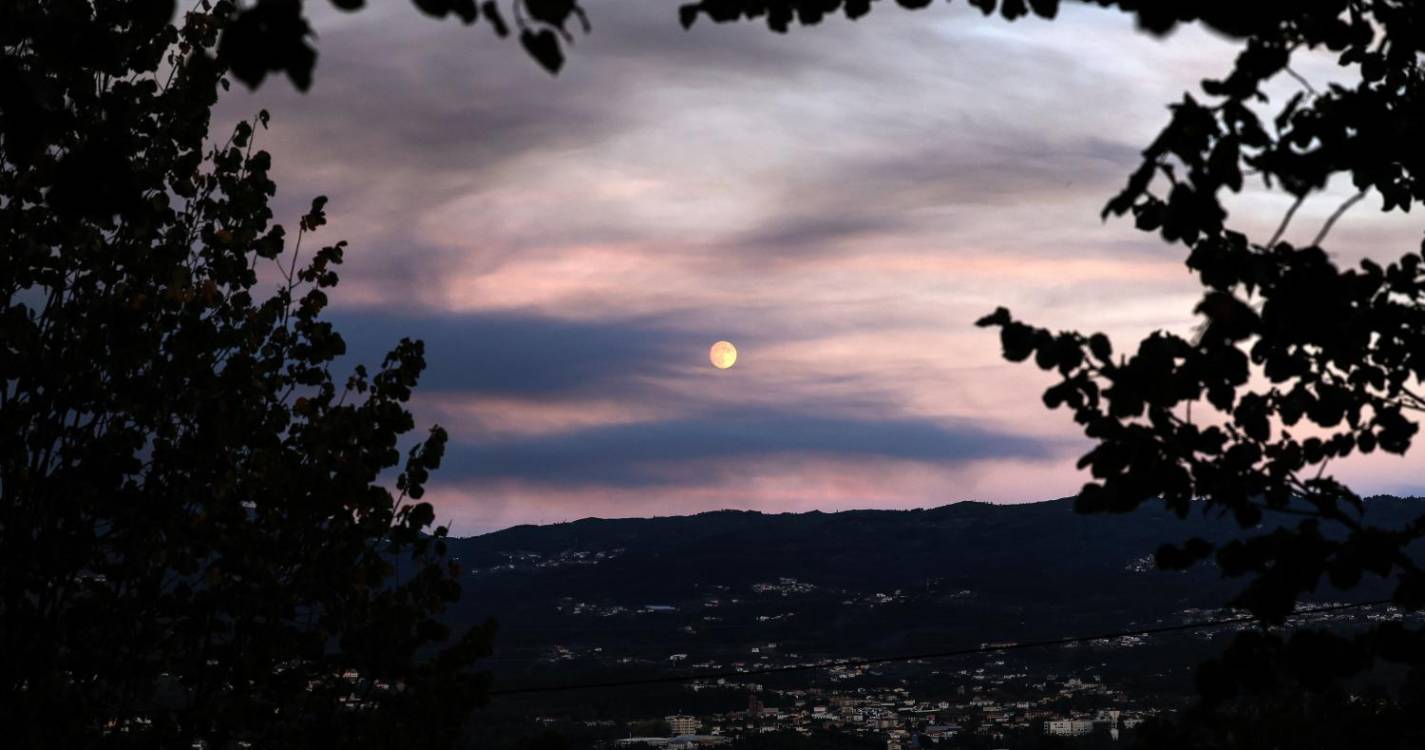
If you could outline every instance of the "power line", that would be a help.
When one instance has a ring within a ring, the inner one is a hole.
[[[880,657],[836,659],[826,662],[652,677],[647,678],[513,688],[491,691],[492,696],[518,695],[663,684],[673,684],[713,679],[811,671],[841,666],[857,666],[944,658],[1066,645],[1133,636],[1143,636],[1202,629],[1253,622],[1257,619],[1249,614],[1237,617],[1195,621],[1181,624],[1134,630],[981,646],[977,647]],[[1290,617],[1327,613],[1390,604],[1391,599],[1366,602],[1331,605],[1295,612]]]

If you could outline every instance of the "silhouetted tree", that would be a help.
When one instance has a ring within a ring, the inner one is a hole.
[[[234,21],[225,32],[220,45],[220,55],[238,79],[255,88],[269,73],[285,73],[298,88],[305,90],[310,84],[317,53],[311,42],[311,31],[304,14],[304,0],[256,0],[252,2],[238,2]],[[550,73],[557,73],[565,62],[564,46],[574,42],[570,27],[577,24],[586,34],[590,29],[588,18],[576,0],[509,0],[508,8],[523,49]],[[507,37],[511,31],[497,0],[410,0],[423,13],[441,19],[453,16],[466,25],[475,24],[483,17],[498,37]],[[365,0],[330,0],[331,5],[345,11],[355,11],[365,6]]]
[[[272,222],[270,157],[253,144],[268,115],[240,125],[222,143],[208,141],[210,108],[228,81],[216,54],[222,33],[241,18],[227,1],[202,6],[171,25],[172,2],[47,0],[5,4],[0,14],[0,420],[0,722],[7,747],[213,747],[421,746],[446,744],[485,689],[485,677],[470,668],[488,649],[491,625],[452,636],[437,618],[460,591],[422,488],[441,457],[446,435],[437,427],[401,455],[401,437],[415,426],[405,406],[424,364],[421,344],[403,339],[374,372],[360,367],[341,380],[331,372],[344,341],[321,316],[345,243],[314,249],[311,236],[324,222],[324,198],[315,199],[293,238]]]

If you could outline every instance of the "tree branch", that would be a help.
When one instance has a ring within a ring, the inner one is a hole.
[[[1290,67],[1288,66],[1284,68],[1285,72],[1301,84],[1308,92],[1314,96],[1319,96],[1319,91],[1306,79]]]
[[[1275,246],[1287,229],[1296,212],[1305,201],[1306,195],[1304,194],[1299,196],[1286,213],[1274,234],[1268,242],[1266,247],[1271,248]]]
[[[1328,219],[1310,245],[1319,247],[1335,224],[1339,218],[1354,205],[1365,197],[1368,191],[1364,189],[1344,202],[1337,209]]]

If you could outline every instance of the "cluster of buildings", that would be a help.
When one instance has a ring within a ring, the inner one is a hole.
[[[887,750],[906,750],[931,746],[958,737],[979,736],[997,740],[1030,732],[1065,737],[1080,737],[1100,732],[1117,741],[1122,730],[1134,728],[1153,712],[1094,678],[1049,676],[1013,697],[1004,688],[1008,672],[994,674],[987,684],[961,687],[944,696],[917,698],[905,684],[881,688],[840,686],[797,688],[771,688],[758,683],[717,681],[692,685],[694,690],[732,690],[748,694],[746,709],[700,716],[681,715],[663,717],[671,732],[669,737],[630,737],[614,742],[617,747],[652,746],[685,750],[712,747],[758,733],[797,732],[806,735],[825,730],[884,739]],[[985,669],[959,671],[956,675],[970,683],[987,674]],[[1083,708],[1097,702],[1102,708]]]
[[[477,570],[472,573],[479,574],[519,568],[544,568],[583,564],[596,564],[622,553],[622,548],[606,552],[568,551],[550,559],[531,553],[512,553],[505,564]],[[554,610],[561,615],[588,615],[607,617],[674,613],[684,609],[672,604],[617,605],[604,602],[586,602],[564,597],[555,604]],[[727,585],[699,586],[703,591],[701,601],[692,603],[690,608],[696,617],[699,603],[703,612],[699,618],[703,623],[720,623],[724,618],[712,611],[744,604],[748,600],[732,594]],[[760,603],[765,604],[768,596],[788,597],[810,594],[821,590],[818,586],[792,577],[781,577],[776,580],[751,584],[750,589]],[[909,593],[900,589],[888,592],[859,593],[846,591],[832,591],[849,596],[840,603],[845,606],[875,607],[908,602]],[[795,610],[756,615],[756,621],[760,623],[774,622],[795,617]],[[969,598],[973,593],[967,590],[949,593],[948,598]]]
[[[791,577],[781,577],[775,582],[754,583],[751,587],[754,592],[762,594],[778,594],[785,596],[810,593],[816,590],[816,586]]]
[[[732,743],[733,737],[717,734],[697,734],[702,724],[698,718],[692,715],[680,714],[664,717],[672,735],[668,737],[631,737],[614,741],[614,747],[646,747],[665,748],[669,750],[697,750]]]
[[[556,568],[580,565],[594,565],[616,558],[625,552],[626,548],[615,548],[608,550],[565,550],[555,555],[547,557],[538,553],[526,551],[500,553],[505,557],[504,562],[486,567],[473,567],[467,572],[475,576],[505,571],[528,570]],[[455,561],[461,560],[456,556]]]
[[[686,690],[731,693],[695,703],[725,706],[747,700],[745,709],[662,717],[670,729],[664,737],[635,736],[608,741],[615,747],[650,746],[680,750],[715,747],[757,734],[838,732],[878,739],[889,750],[918,750],[972,737],[989,740],[992,747],[1032,733],[1067,738],[1098,737],[1113,741],[1155,712],[1169,709],[1182,697],[1167,687],[1138,689],[1133,696],[1111,687],[1100,675],[1128,674],[1159,679],[1157,684],[1190,686],[1176,661],[1159,673],[1141,674],[1141,667],[1161,655],[1155,648],[1197,648],[1196,640],[1224,638],[1252,624],[1245,622],[1189,631],[1177,646],[1141,632],[1060,645],[1057,649],[977,658],[975,665],[956,670],[950,663],[910,659],[901,664],[826,663],[825,645],[798,638],[796,624],[829,605],[871,609],[919,602],[919,588],[854,592],[783,576],[736,588],[721,584],[693,584],[693,592],[664,603],[558,600],[554,608],[559,616],[580,616],[594,633],[604,624],[591,618],[619,618],[659,637],[627,641],[586,639],[577,646],[545,645],[533,662],[557,663],[562,670],[584,663],[675,670],[682,675],[709,675],[686,684]],[[1329,604],[1302,604],[1299,621],[1314,625],[1403,617],[1395,608],[1348,612]],[[570,551],[551,558],[519,552],[506,562],[510,568],[598,564],[623,550],[606,552]],[[1133,623],[1139,629],[1225,619],[1241,613],[1219,609],[1182,609],[1153,622]],[[809,660],[819,664],[793,680],[763,676],[785,667],[807,670]],[[976,600],[976,592],[936,590],[936,598]],[[647,732],[647,717],[604,717],[581,722],[590,729],[599,721],[637,719]],[[1150,570],[1151,556],[1129,561],[1129,570]],[[983,651],[1009,648],[1012,643],[981,643]],[[1137,694],[1146,689],[1163,691],[1161,695]],[[802,606],[813,598],[821,609]],[[600,737],[620,732],[611,725]]]

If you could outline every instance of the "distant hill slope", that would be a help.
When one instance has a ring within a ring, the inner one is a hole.
[[[926,510],[783,514],[729,511],[650,519],[588,519],[547,526],[523,526],[451,542],[451,552],[469,572],[457,616],[474,620],[489,615],[501,620],[503,640],[531,647],[556,639],[573,645],[621,642],[615,635],[645,628],[672,644],[726,642],[775,636],[794,639],[810,648],[833,650],[846,641],[901,648],[933,631],[937,640],[952,635],[973,639],[1014,638],[1155,620],[1188,608],[1220,607],[1237,587],[1208,564],[1182,574],[1152,570],[1151,555],[1160,544],[1198,536],[1221,540],[1240,533],[1230,521],[1194,514],[1182,520],[1156,506],[1121,515],[1078,515],[1068,500],[1012,505],[963,502]],[[1425,511],[1425,501],[1379,496],[1367,502],[1367,521],[1378,526],[1398,527]],[[1385,589],[1369,584],[1350,596],[1381,595]],[[1348,599],[1323,582],[1322,599]]]

